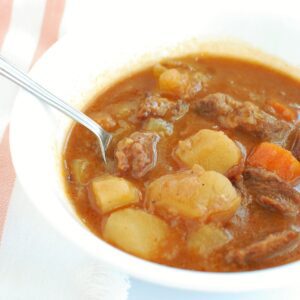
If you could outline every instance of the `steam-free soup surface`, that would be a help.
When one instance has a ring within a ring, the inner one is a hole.
[[[122,250],[148,260],[180,268],[207,271],[236,271],[260,269],[292,262],[300,259],[299,234],[299,209],[300,197],[296,187],[300,174],[300,133],[297,125],[300,94],[300,82],[271,68],[251,62],[232,58],[200,55],[163,61],[115,84],[97,98],[85,112],[114,136],[108,152],[108,166],[102,162],[96,138],[88,130],[77,124],[73,128],[67,142],[64,157],[64,173],[67,192],[80,218],[94,234]]]

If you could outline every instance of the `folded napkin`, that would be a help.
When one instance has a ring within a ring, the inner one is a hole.
[[[83,299],[92,300],[97,299],[122,300],[128,297],[129,282],[127,276],[112,271],[106,266],[99,263],[65,239],[45,222],[27,198],[16,178],[11,159],[9,145],[9,116],[18,87],[0,77],[0,299],[20,299],[24,300],[43,299],[79,300]],[[67,23],[66,16],[71,13],[64,0],[0,0],[0,49],[2,55],[27,72],[35,62],[64,32],[63,23]]]

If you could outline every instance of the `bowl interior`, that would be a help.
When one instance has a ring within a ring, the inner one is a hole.
[[[56,44],[37,64],[31,72],[32,77],[76,108],[82,109],[98,93],[104,90],[115,81],[164,57],[179,56],[195,52],[225,53],[233,55],[239,54],[262,62],[271,61],[278,67],[283,68],[298,76],[298,69],[288,66],[283,62],[233,40],[237,38],[249,43],[270,54],[279,56],[293,65],[300,65],[300,58],[297,52],[300,46],[299,24],[283,19],[278,20],[252,16],[239,18],[213,19],[203,17],[197,28],[192,30],[188,23],[167,36],[162,35],[158,28],[146,36],[137,36],[133,33],[116,39],[111,39],[111,35],[102,36],[101,40],[76,35],[67,36]],[[174,287],[203,291],[240,291],[275,287],[294,284],[300,273],[300,262],[266,270],[240,273],[209,273],[180,270],[148,262],[125,253],[109,245],[90,233],[77,217],[65,193],[61,173],[62,161],[61,156],[72,121],[51,108],[46,106],[22,90],[18,96],[14,108],[11,127],[11,145],[14,164],[21,183],[33,202],[49,222],[60,232],[90,254],[118,269],[142,279]],[[248,25],[249,18],[255,19],[255,23],[261,30]],[[95,31],[87,29],[92,37],[97,36]],[[218,36],[222,41],[214,41]]]

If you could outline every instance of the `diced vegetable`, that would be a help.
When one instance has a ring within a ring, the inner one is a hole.
[[[169,233],[169,227],[164,221],[155,216],[138,209],[127,208],[115,212],[111,214],[106,223],[104,228],[103,235],[104,239],[110,242],[124,250],[135,255],[148,259],[153,259],[158,254],[159,250]]]
[[[186,83],[187,78],[180,73],[177,69],[168,69],[162,73],[159,78],[159,88],[164,92],[175,94],[176,96],[180,96],[184,91]]]
[[[247,164],[254,167],[260,167],[275,173],[280,177],[287,181],[292,181],[300,176],[300,162],[293,156],[291,152],[275,144],[264,142],[257,146],[254,150],[249,156],[247,160]]]
[[[134,185],[128,181],[122,178],[109,175],[105,175],[100,177],[95,178],[92,182],[92,189],[96,206],[100,209],[102,213],[106,213],[118,208],[131,204],[137,203],[140,197],[140,193],[138,189]]]
[[[145,122],[143,127],[145,130],[152,131],[157,133],[161,136],[168,136],[172,135],[173,131],[173,124],[166,121],[162,119],[158,118],[150,118]]]
[[[151,182],[146,191],[146,200],[150,206],[164,210],[172,215],[180,216],[190,218],[196,218],[203,221],[210,220],[216,220],[221,221],[229,219],[235,212],[240,203],[240,198],[235,189],[227,178],[221,174],[213,171],[204,171],[200,166],[195,165],[192,170],[187,171],[183,171],[173,174],[163,176]]]
[[[276,115],[281,119],[288,121],[294,121],[297,119],[297,115],[296,112],[287,106],[277,101],[270,101],[268,104],[272,107],[275,112]]]
[[[203,129],[185,140],[179,142],[178,146],[175,152],[175,154],[183,163],[189,167],[191,167],[195,164],[199,164],[206,170],[213,170],[224,174],[232,167],[238,164],[241,158],[241,152],[237,145],[221,131],[210,130],[208,129]]]
[[[87,175],[86,171],[89,165],[89,161],[86,159],[74,159],[71,164],[71,169],[72,175],[76,182],[80,184],[82,184],[86,183],[87,179]]]
[[[223,230],[219,228],[213,224],[208,224],[199,228],[195,231],[188,235],[187,241],[187,245],[190,252],[201,256],[205,257],[209,255],[214,251],[220,248],[226,244],[230,240],[230,236]]]
[[[201,72],[190,71],[186,70],[179,70],[175,68],[170,68],[162,71],[159,77],[159,87],[162,92],[169,94],[173,96],[182,98],[186,99],[194,97],[197,93],[201,91],[204,83],[206,85],[209,77]]]

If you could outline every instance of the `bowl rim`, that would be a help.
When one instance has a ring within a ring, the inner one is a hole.
[[[198,291],[221,292],[237,292],[273,288],[280,286],[288,286],[294,282],[300,273],[300,261],[272,268],[261,270],[245,272],[227,273],[204,272],[179,269],[165,266],[144,260],[126,253],[104,242],[95,236],[86,228],[74,222],[67,227],[62,220],[58,221],[46,211],[40,204],[38,199],[39,195],[34,192],[32,187],[29,183],[28,174],[24,164],[24,157],[22,157],[19,148],[24,141],[20,139],[23,130],[17,121],[20,111],[24,109],[25,98],[33,98],[25,92],[20,91],[15,102],[13,109],[10,130],[10,139],[12,159],[19,181],[32,202],[48,221],[53,226],[65,237],[97,259],[109,264],[116,269],[141,279],[163,285],[172,287]],[[60,52],[60,49],[68,44],[74,46],[74,38],[66,35],[49,49],[46,54],[39,60],[30,73],[38,78],[39,74],[48,63],[55,61],[55,55]]]

